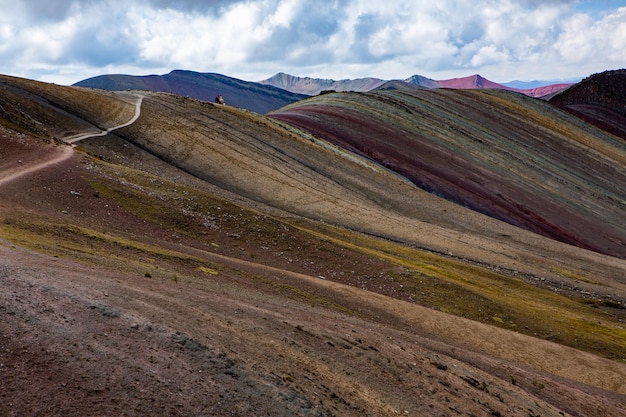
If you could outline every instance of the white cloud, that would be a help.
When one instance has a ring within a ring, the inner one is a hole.
[[[504,49],[498,49],[495,45],[491,44],[480,47],[476,53],[472,57],[470,61],[470,65],[475,68],[479,68],[488,65],[492,65],[496,64],[500,62],[507,62],[511,61],[511,56],[509,52]]]
[[[577,77],[604,70],[624,67],[626,63],[626,8],[617,8],[609,1],[601,11],[597,2],[585,9],[586,2],[571,0],[547,2],[535,0],[441,0],[344,0],[130,0],[123,2],[108,0],[35,0],[27,2],[0,0],[0,73],[67,83],[103,73],[163,73],[176,68],[219,73],[256,81],[281,71],[302,75],[341,78],[372,76],[383,78],[403,78],[415,73],[439,79],[479,73],[495,81],[544,78],[553,79]]]
[[[578,14],[574,16],[564,25],[564,29],[554,46],[561,59],[568,63],[577,64],[584,63],[589,60],[597,60],[624,66],[626,62],[626,28],[626,6],[597,21],[593,21],[590,15]]]
[[[289,0],[280,2],[274,13],[270,15],[267,21],[269,23],[268,27],[283,27],[287,28],[290,27],[293,20],[301,9],[301,3],[294,1],[290,1]]]

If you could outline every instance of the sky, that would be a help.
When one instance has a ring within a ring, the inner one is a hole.
[[[217,73],[249,81],[260,81],[280,72],[304,77],[340,79],[370,77],[385,79],[404,79],[416,74],[439,80],[478,74],[495,82],[544,80],[555,81],[580,79],[597,72],[626,67],[626,0],[241,0],[0,0],[0,73],[4,74],[67,85],[101,74],[127,74],[136,75],[165,74],[175,69]]]

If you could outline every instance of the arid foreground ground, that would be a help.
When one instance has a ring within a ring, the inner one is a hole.
[[[338,165],[313,165],[315,145],[292,144],[288,131],[252,114],[170,96],[146,95],[137,122],[112,134],[81,141],[74,147],[43,139],[27,118],[7,118],[0,136],[0,416],[132,416],[155,415],[188,416],[626,416],[626,380],[624,314],[624,261],[555,242],[435,199],[388,174],[357,175],[353,183],[344,182]],[[123,97],[92,129],[67,123],[46,128],[58,138],[120,125],[132,116],[135,101]],[[222,160],[240,164],[239,170],[224,169],[213,160],[220,149]],[[247,146],[257,149],[257,162],[247,162]],[[357,174],[374,171],[356,163],[348,169]],[[45,111],[21,110],[40,122]],[[275,186],[281,175],[291,176],[293,184]],[[209,150],[213,140],[232,144],[227,153],[223,144]],[[404,190],[401,197],[377,197],[397,190]],[[198,148],[184,157],[186,143]],[[407,209],[400,200],[415,198]],[[169,118],[149,118],[168,111]],[[337,151],[319,158],[339,158]],[[247,188],[255,180],[266,186]],[[159,154],[168,142],[168,157]],[[303,184],[312,186],[307,193],[298,188]],[[95,116],[81,112],[82,121]]]

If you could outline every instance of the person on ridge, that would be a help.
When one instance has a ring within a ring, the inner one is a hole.
[[[215,99],[215,103],[224,105],[225,103],[223,96],[220,94],[218,94]]]

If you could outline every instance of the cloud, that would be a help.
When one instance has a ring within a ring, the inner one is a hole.
[[[56,21],[65,18],[68,14],[74,2],[66,0],[38,0],[17,2],[10,0],[0,0],[0,8],[3,12],[4,17],[8,20],[20,22],[29,22],[34,23]]]
[[[207,12],[218,13],[219,9],[237,3],[241,3],[241,1],[223,0],[147,0],[142,3],[147,6],[152,6],[156,9],[165,10],[165,9],[189,12]]]
[[[414,74],[440,78],[478,73],[495,80],[574,77],[623,66],[626,61],[626,8],[616,8],[612,1],[557,0],[550,2],[535,0],[441,0],[390,1],[386,0],[128,0],[124,2],[108,0],[34,0],[27,2],[0,0],[0,73],[50,80],[55,71],[71,82],[103,73],[129,71],[142,74],[178,68],[221,73],[245,79],[259,80],[281,70],[301,75],[352,78],[359,76],[376,76],[382,78],[402,78]]]
[[[312,7],[313,2],[304,2],[282,1],[276,5],[275,9],[265,10],[260,19],[259,24],[268,35],[263,42],[256,42],[250,56],[250,60],[268,63],[282,61],[290,65],[313,65],[322,61],[333,62],[335,53],[331,44],[333,38],[340,29],[340,21],[344,16],[345,11],[339,7]]]
[[[244,65],[253,56],[258,46],[266,43],[272,33],[273,28],[263,21],[267,11],[260,4],[254,3],[236,3],[224,9],[220,16],[184,12],[168,9],[164,11],[135,9],[131,17],[131,29],[139,46],[141,58],[147,62],[158,63],[180,68],[200,68]]]
[[[573,65],[583,64],[588,60],[607,60],[607,62],[613,62],[617,65],[626,65],[626,6],[595,22],[588,14],[578,14],[572,17],[564,26],[562,31],[553,46],[555,51],[563,61]]]

